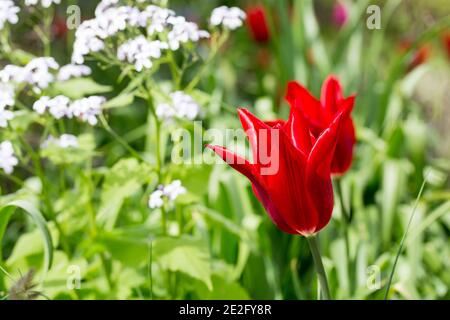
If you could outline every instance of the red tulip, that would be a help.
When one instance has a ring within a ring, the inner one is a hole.
[[[257,6],[250,7],[246,10],[247,16],[247,23],[250,31],[255,41],[263,43],[267,42],[270,38],[270,34],[268,24],[266,18],[265,10],[264,6],[260,5],[255,5]]]
[[[339,105],[340,111],[335,114],[329,125],[317,138],[311,135],[309,125],[299,108],[292,108],[288,121],[277,120],[266,124],[245,109],[238,109],[240,119],[251,145],[254,164],[243,158],[220,146],[206,146],[213,150],[231,166],[250,180],[255,194],[265,208],[273,222],[284,232],[306,236],[316,233],[326,226],[331,217],[333,206],[333,192],[330,175],[330,167],[340,130],[343,124],[348,118],[352,106],[348,99]]]
[[[339,82],[334,76],[330,76],[325,81],[322,87],[321,97],[320,101],[313,96],[308,90],[296,82],[292,82],[288,83],[286,98],[292,108],[301,110],[308,122],[313,136],[317,138],[325,131],[326,131],[334,120],[337,114],[340,114],[344,108],[349,108],[350,113],[354,104],[355,95],[353,95],[347,98],[343,98],[341,86]],[[339,133],[333,159],[331,166],[331,173],[336,174],[343,174],[350,168],[353,156],[353,149],[355,142],[355,130],[353,122],[350,115],[343,120],[342,127]]]

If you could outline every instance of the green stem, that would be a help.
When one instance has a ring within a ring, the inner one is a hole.
[[[144,162],[145,162],[145,159],[135,150],[119,135],[110,127],[107,121],[103,115],[100,115],[99,118],[102,125],[107,132],[133,156],[138,159]]]
[[[350,270],[351,264],[352,266],[350,250],[349,233],[350,216],[347,211],[346,208],[343,196],[341,178],[337,178],[335,181],[336,189],[340,204],[342,216],[342,231],[344,239],[345,245],[346,256],[347,262],[347,266],[348,266],[347,270]],[[351,294],[353,289],[352,287],[353,281],[350,281],[350,292]],[[350,274],[349,277],[350,279]]]
[[[326,273],[323,265],[321,256],[318,245],[316,236],[314,235],[306,237],[312,255],[321,291],[323,299],[326,300],[330,300],[331,298]]]

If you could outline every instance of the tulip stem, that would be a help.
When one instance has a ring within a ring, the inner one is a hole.
[[[326,273],[323,265],[321,256],[317,241],[316,235],[306,237],[313,259],[320,287],[322,299],[325,300],[330,300],[331,298]]]

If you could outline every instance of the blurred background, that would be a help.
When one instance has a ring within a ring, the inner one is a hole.
[[[393,299],[450,299],[450,135],[450,7],[447,0],[331,1],[292,0],[240,1],[173,1],[167,2],[172,9],[205,28],[212,9],[220,5],[237,6],[248,12],[245,26],[234,31],[199,83],[198,90],[213,97],[204,103],[204,128],[241,128],[234,108],[246,107],[263,119],[286,118],[290,109],[283,99],[288,80],[298,80],[318,97],[323,80],[332,73],[341,80],[346,95],[357,94],[353,115],[358,139],[352,169],[342,178],[343,202],[335,201],[335,210],[331,223],[319,236],[333,297],[337,298],[382,299],[400,242],[413,211],[414,215],[388,296]],[[172,265],[171,290],[167,289],[165,277],[158,274],[165,266],[156,267],[152,297],[161,298],[232,299],[315,299],[317,291],[312,261],[304,238],[284,234],[274,227],[253,194],[247,180],[226,166],[196,166],[170,167],[172,177],[179,177],[193,198],[177,205],[176,214],[184,217],[183,233],[202,238],[209,259],[195,265],[183,255],[172,257],[181,264],[190,265],[197,271],[181,271]],[[124,201],[116,230],[100,241],[115,266],[116,290],[107,290],[94,266],[82,275],[88,289],[84,286],[76,295],[59,283],[47,282],[51,298],[149,298],[146,275],[147,247],[138,244],[156,231],[143,215],[142,192]],[[136,99],[130,107],[113,109],[108,119],[111,126],[137,150],[146,149],[146,110],[143,102]],[[59,6],[52,27],[52,44],[55,57],[61,64],[69,63],[74,30],[67,30],[65,6]],[[99,164],[110,167],[127,153],[119,146],[110,144],[110,137],[99,129],[96,135],[97,149],[105,154]],[[17,249],[17,239],[29,228],[26,219],[16,218],[9,226],[3,242],[3,257],[6,262]],[[94,81],[120,92],[125,85],[116,81],[120,70],[103,69],[92,63]],[[40,52],[40,42],[26,25],[19,25],[12,38],[24,50]],[[70,233],[74,229],[71,244],[75,253],[73,257],[91,266],[89,250],[77,247],[77,241],[82,238],[82,221],[79,230],[63,218],[62,225]],[[93,17],[96,1],[79,0],[66,3],[80,5],[83,20]],[[367,7],[375,4],[380,10],[380,29],[369,29]],[[349,209],[352,217],[348,231],[350,250],[346,254],[341,205]],[[8,263],[11,271],[19,264],[25,270],[36,263],[25,252]],[[212,287],[196,272],[207,274],[211,279]],[[194,74],[197,70],[194,64],[185,74]],[[423,194],[417,198],[425,178],[426,182]],[[65,279],[53,270],[56,279]]]

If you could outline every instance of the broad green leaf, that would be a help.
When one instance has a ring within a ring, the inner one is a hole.
[[[12,207],[20,209],[30,216],[38,228],[41,237],[44,243],[44,273],[48,271],[52,264],[53,252],[53,247],[52,238],[47,227],[46,222],[41,213],[34,202],[24,199],[16,199],[18,200],[13,200],[4,204],[0,208],[0,214],[4,214],[6,212],[5,209]]]
[[[94,153],[95,147],[95,142],[93,134],[83,134],[78,137],[78,146],[76,147],[63,148],[54,143],[49,143],[46,147],[41,149],[41,156],[48,158],[52,162],[57,165],[66,164],[72,164],[81,163],[92,157]]]
[[[112,87],[104,85],[99,84],[90,78],[74,78],[63,82],[57,82],[53,84],[53,88],[56,94],[61,94],[73,99],[77,99],[82,98],[85,96],[103,93],[110,92],[112,89]]]
[[[98,224],[104,227],[105,229],[110,230],[114,227],[124,200],[139,191],[144,183],[149,182],[153,178],[151,167],[147,164],[143,163],[139,163],[137,159],[133,158],[126,159],[123,159],[116,163],[106,174],[102,189],[101,198],[101,205],[96,218]]]
[[[156,264],[157,263],[164,269],[176,272],[181,272],[205,283],[208,289],[212,290],[210,259],[209,253],[205,243],[201,240],[186,236],[178,238],[164,238],[156,239],[153,244],[153,253]]]
[[[104,104],[102,105],[103,109],[107,109],[123,107],[128,106],[132,104],[134,100],[134,94],[123,93],[109,100]]]
[[[212,290],[208,289],[204,284],[197,286],[196,293],[197,299],[204,300],[244,300],[251,299],[246,291],[242,286],[235,282],[230,281],[225,279],[221,276],[217,274],[213,274],[211,279],[212,281]]]

